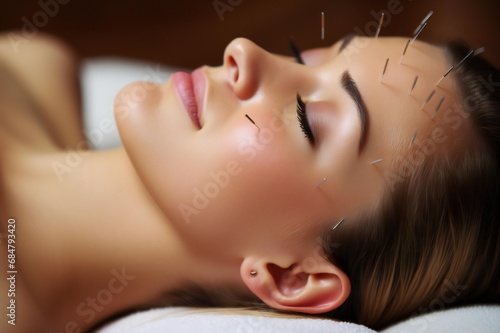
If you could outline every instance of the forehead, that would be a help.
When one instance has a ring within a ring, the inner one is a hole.
[[[444,49],[417,40],[406,48],[409,38],[369,38],[355,37],[339,52],[342,44],[342,40],[329,49],[331,59],[336,59],[337,65],[344,66],[349,70],[356,81],[369,109],[373,131],[372,142],[380,144],[374,147],[386,155],[410,146],[413,142],[421,140],[436,128],[444,129],[446,120],[445,112],[457,108],[457,97],[456,88],[449,76],[437,84],[450,66],[445,53]],[[403,58],[405,47],[406,51]]]
[[[447,150],[465,137],[464,132],[470,125],[463,113],[456,88],[450,75],[437,84],[451,66],[443,48],[431,45],[417,40],[407,48],[404,58],[401,58],[409,38],[373,38],[355,37],[341,49],[342,40],[328,48],[306,51],[303,55],[306,65],[318,66],[326,71],[337,72],[348,70],[358,86],[367,107],[370,126],[363,164],[382,158],[385,162],[378,164],[377,169],[383,177],[389,172],[395,172],[406,159],[417,151],[425,150],[424,155],[429,157],[443,150]],[[387,62],[385,74],[381,77]]]
[[[416,60],[420,61],[422,57],[426,58],[431,61],[437,63],[441,61],[446,62],[445,54],[442,48],[418,40],[412,41],[406,49],[407,42],[412,39],[405,37],[380,37],[378,38],[364,37],[349,34],[329,47],[314,48],[302,52],[302,55],[308,65],[316,65],[324,63],[339,55],[350,65],[353,61],[367,56],[384,55],[399,54],[398,61],[406,48],[403,64],[410,67],[411,60]]]

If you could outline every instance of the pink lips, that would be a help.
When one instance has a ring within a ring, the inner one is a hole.
[[[172,81],[175,88],[176,92],[184,107],[195,126],[199,129],[201,128],[200,118],[202,109],[206,83],[205,77],[201,68],[199,68],[191,74],[184,72],[177,72],[172,75]]]

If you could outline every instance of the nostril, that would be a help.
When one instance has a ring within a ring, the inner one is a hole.
[[[232,89],[232,92],[241,100],[246,100],[252,97],[259,87],[261,76],[261,70],[264,66],[260,60],[264,60],[265,53],[260,51],[254,44],[244,39],[236,39],[228,45],[224,53],[223,64],[223,68],[225,81],[229,84]]]
[[[235,83],[238,82],[239,74],[238,68],[236,67],[234,68],[233,79]]]
[[[230,70],[230,79],[235,83],[236,83],[239,77],[239,72],[237,64],[235,60],[231,55],[228,59],[228,62]]]

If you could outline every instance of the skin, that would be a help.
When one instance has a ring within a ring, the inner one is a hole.
[[[77,62],[65,45],[42,34],[25,46],[20,56],[13,53],[5,36],[1,39],[0,61],[41,108],[34,109],[6,95],[0,112],[1,220],[16,217],[16,233],[18,321],[15,329],[2,321],[2,332],[68,330],[68,325],[85,331],[122,311],[153,303],[162,292],[183,286],[186,280],[207,288],[229,287],[244,294],[257,296],[274,308],[309,313],[320,313],[339,307],[350,294],[349,277],[321,256],[319,238],[342,218],[347,218],[340,227],[349,227],[349,216],[364,208],[375,206],[387,184],[384,175],[398,156],[407,150],[413,133],[429,133],[438,126],[448,128],[443,112],[431,117],[441,96],[447,96],[440,110],[449,110],[456,98],[451,80],[444,80],[423,110],[419,109],[448,65],[441,49],[416,41],[408,50],[402,64],[398,63],[407,39],[397,38],[356,38],[339,54],[340,42],[330,47],[303,52],[304,66],[287,57],[270,54],[246,39],[236,39],[227,46],[221,67],[201,69],[206,78],[206,91],[200,118],[201,129],[193,124],[174,90],[172,79],[160,85],[140,82],[126,86],[115,99],[115,116],[125,148],[101,152],[82,151],[84,140],[80,123],[75,72]],[[367,106],[369,127],[363,151],[358,149],[362,130],[355,105],[340,83],[340,77],[348,69]],[[301,94],[316,141],[314,147],[305,138],[296,119],[296,93]],[[108,304],[88,305],[88,298],[96,298],[102,290],[117,290],[114,272],[126,271],[127,283]],[[68,164],[69,148],[77,149],[82,159],[63,174],[62,180],[56,176],[53,163]],[[206,193],[207,185],[213,192],[195,205],[196,192]],[[386,57],[391,58],[382,84],[380,78]],[[420,78],[412,95],[407,95],[416,74]],[[68,67],[54,75],[52,70],[62,64]],[[244,117],[246,113],[256,122],[260,130]],[[24,63],[33,63],[31,71],[23,69]],[[329,179],[319,187],[315,186],[324,176]],[[373,166],[369,163],[381,157],[383,161]],[[8,226],[2,222],[1,231],[5,234]],[[447,130],[447,137],[453,138],[454,132]],[[6,257],[5,245],[1,255]]]

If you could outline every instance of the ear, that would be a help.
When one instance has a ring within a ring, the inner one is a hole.
[[[323,258],[314,258],[310,257],[300,262],[290,264],[282,262],[282,266],[265,260],[253,257],[248,257],[243,260],[240,270],[241,277],[249,289],[266,304],[273,308],[288,311],[315,314],[324,313],[339,307],[349,296],[351,287],[349,279],[345,273],[332,263]]]

